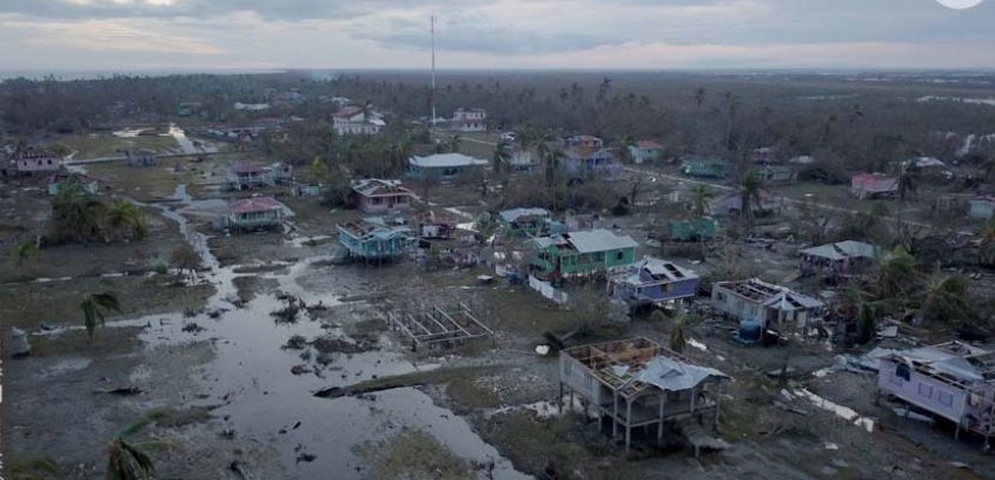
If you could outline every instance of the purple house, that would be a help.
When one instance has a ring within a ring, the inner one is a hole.
[[[646,257],[622,271],[614,274],[609,280],[609,289],[612,297],[624,301],[631,307],[637,307],[650,304],[661,304],[672,301],[695,296],[700,278],[697,273],[689,269],[683,268],[672,262],[651,257]]]
[[[611,149],[604,147],[603,142],[600,138],[588,135],[579,135],[566,139],[565,144],[566,148],[563,150],[562,165],[572,177],[576,178],[594,176],[594,175],[610,177],[618,173],[621,167]]]
[[[991,436],[995,433],[995,353],[971,346],[961,342],[955,341],[906,351],[897,351],[880,358],[878,374],[878,396],[892,396],[934,415],[956,423],[956,435],[965,430],[979,434],[985,438],[985,448],[989,448]]]

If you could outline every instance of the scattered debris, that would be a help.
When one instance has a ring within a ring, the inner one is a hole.
[[[146,392],[145,391],[136,386],[128,386],[124,387],[120,387],[112,389],[104,390],[95,390],[94,393],[108,394],[125,396],[138,395]]]
[[[235,460],[230,463],[229,468],[232,471],[237,475],[243,480],[252,480],[252,476],[248,472],[246,468],[242,462]]]
[[[895,414],[903,418],[931,424],[935,421],[933,418],[914,412],[910,409],[906,407],[894,407],[892,409]]]
[[[304,336],[298,335],[292,335],[288,340],[281,348],[287,350],[303,350],[308,344],[307,340]]]
[[[196,334],[207,329],[194,322],[190,322],[185,324],[182,328],[182,332],[192,333]]]
[[[308,365],[303,364],[294,365],[291,369],[291,373],[294,375],[301,375],[307,373],[312,373],[312,369],[307,366]]]

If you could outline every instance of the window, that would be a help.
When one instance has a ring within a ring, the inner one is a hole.
[[[906,381],[910,381],[910,371],[909,366],[903,363],[897,365],[896,368],[895,376],[902,379]]]
[[[928,398],[932,398],[932,390],[933,390],[932,386],[924,384],[919,384],[918,391],[919,395]]]
[[[623,251],[618,251],[616,254],[616,260],[620,261],[624,260],[625,256],[625,252]]]
[[[940,404],[948,407],[952,406],[953,400],[953,396],[949,392],[942,391],[938,391],[938,400]]]

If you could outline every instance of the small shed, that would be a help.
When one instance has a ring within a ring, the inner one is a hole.
[[[678,220],[668,220],[666,224],[666,232],[668,236],[667,240],[677,242],[686,242],[693,241],[708,240],[714,237],[717,223],[715,219],[711,217],[702,217],[702,218]]]
[[[969,218],[976,220],[982,220],[986,221],[991,220],[995,211],[995,197],[989,196],[985,196],[969,200]]]
[[[861,199],[888,197],[896,195],[898,190],[898,177],[882,173],[856,173],[851,178],[851,193]]]
[[[722,178],[727,177],[731,169],[729,164],[723,160],[702,158],[693,158],[683,162],[681,166],[681,172],[688,176],[704,178]]]
[[[18,358],[30,355],[31,349],[26,332],[16,327],[12,327],[9,347],[11,356],[13,358]]]

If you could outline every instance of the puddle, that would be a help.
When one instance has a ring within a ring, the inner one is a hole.
[[[800,397],[806,398],[816,406],[820,408],[831,412],[853,424],[864,429],[868,432],[873,432],[875,421],[870,418],[862,416],[853,409],[835,403],[813,393],[806,389],[794,390],[794,394]]]
[[[40,375],[40,377],[45,378],[56,376],[85,369],[92,363],[92,360],[88,358],[73,358],[60,361],[44,371]]]

